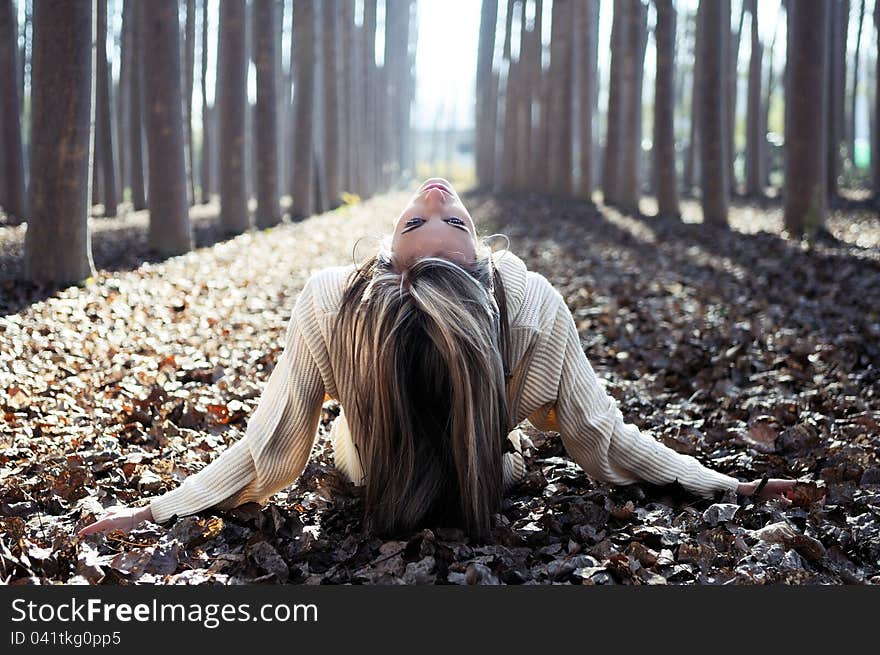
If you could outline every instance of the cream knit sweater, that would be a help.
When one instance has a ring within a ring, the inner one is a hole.
[[[527,270],[522,260],[509,250],[500,250],[493,254],[506,289],[512,336],[511,361],[506,363],[511,374],[511,397],[517,423],[527,419],[539,429],[558,431],[569,455],[594,479],[621,485],[642,479],[659,485],[676,480],[691,491],[706,496],[717,490],[736,490],[739,480],[707,468],[691,456],[679,454],[625,421],[614,399],[603,389],[584,353],[575,323],[562,296],[543,275]],[[163,522],[175,515],[188,515],[210,507],[230,508],[251,501],[264,503],[271,495],[290,485],[303,471],[316,436],[323,401],[336,398],[344,408],[352,393],[350,372],[333,363],[338,360],[331,331],[343,284],[354,265],[329,267],[312,274],[299,294],[286,333],[285,345],[255,411],[248,422],[245,435],[202,470],[186,479],[180,487],[151,500],[150,505],[155,521]]]

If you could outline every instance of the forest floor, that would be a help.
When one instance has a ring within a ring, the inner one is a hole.
[[[794,503],[737,501],[732,492],[703,500],[677,487],[640,484],[617,487],[590,481],[565,455],[559,436],[526,426],[528,478],[508,495],[490,541],[476,544],[451,527],[434,526],[389,542],[362,533],[360,494],[336,474],[327,435],[339,406],[327,402],[310,462],[298,482],[262,508],[252,504],[227,512],[209,511],[162,526],[148,523],[131,533],[74,537],[75,531],[111,504],[130,503],[174,487],[241,436],[280,351],[290,310],[308,275],[321,267],[349,262],[356,237],[385,235],[409,194],[394,193],[299,222],[222,240],[213,204],[194,211],[197,250],[162,261],[148,256],[145,214],[92,221],[97,275],[82,288],[46,289],[16,283],[24,227],[0,227],[0,582],[15,584],[234,584],[247,583],[660,584],[879,583],[880,570],[880,224],[874,215],[854,212],[833,216],[829,225],[837,239],[811,247],[781,239],[779,209],[734,206],[729,231],[694,223],[695,206],[685,203],[685,221],[633,217],[575,202],[530,195],[463,195],[483,235],[502,231],[530,269],[544,274],[564,295],[580,330],[586,354],[627,418],[670,446],[738,478],[798,477]]]

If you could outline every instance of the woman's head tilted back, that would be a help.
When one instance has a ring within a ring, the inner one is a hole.
[[[502,498],[502,455],[504,439],[512,426],[506,398],[504,365],[508,347],[506,307],[500,276],[494,267],[490,248],[477,238],[472,219],[448,182],[434,177],[424,183],[397,220],[393,238],[354,272],[343,294],[335,334],[354,382],[354,405],[345,409],[365,475],[365,514],[371,529],[384,534],[409,531],[425,520],[459,524],[473,536],[486,536]]]

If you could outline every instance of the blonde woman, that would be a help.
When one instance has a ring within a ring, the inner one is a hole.
[[[784,500],[794,481],[744,482],[706,467],[693,457],[677,453],[625,422],[613,398],[604,391],[582,349],[580,338],[566,302],[543,275],[528,271],[522,260],[509,250],[493,251],[477,233],[471,217],[448,180],[426,179],[397,220],[392,234],[365,264],[326,268],[312,275],[299,295],[288,326],[285,345],[243,438],[180,486],[139,508],[115,507],[79,533],[131,528],[142,520],[164,521],[210,508],[231,508],[250,501],[263,502],[296,480],[305,467],[316,433],[323,401],[338,399],[343,410],[330,429],[337,467],[364,490],[366,525],[378,534],[404,533],[427,521],[461,525],[473,537],[486,537],[505,490],[524,474],[515,426],[527,419],[540,429],[558,431],[569,454],[593,479],[622,484],[643,480],[658,484],[677,482],[705,497],[720,489]]]

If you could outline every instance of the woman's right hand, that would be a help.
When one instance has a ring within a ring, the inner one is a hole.
[[[106,509],[104,514],[95,522],[80,529],[76,535],[80,537],[97,532],[107,532],[118,530],[128,533],[143,521],[153,521],[153,516],[149,505],[142,507],[113,506]]]
[[[757,495],[757,499],[761,500],[780,499],[786,504],[791,504],[791,500],[788,495],[797,482],[796,480],[780,479],[769,479]],[[741,482],[736,492],[741,495],[750,496],[754,495],[760,484],[760,480],[750,482],[742,483]]]

